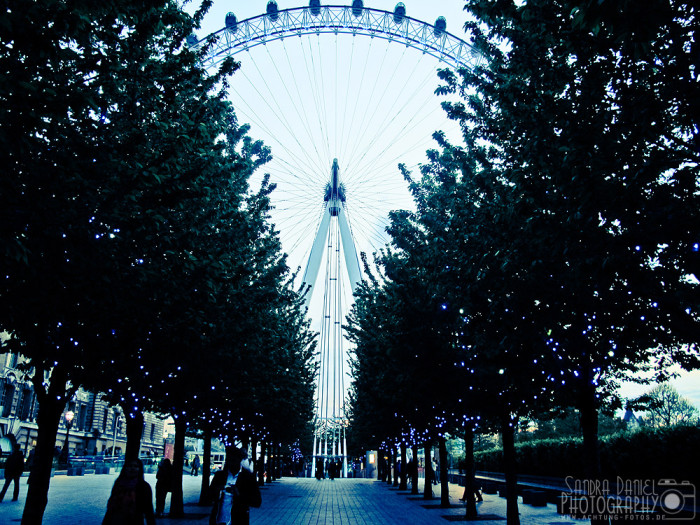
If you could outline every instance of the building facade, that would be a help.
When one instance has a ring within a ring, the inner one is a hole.
[[[126,448],[126,424],[121,408],[110,405],[101,394],[87,391],[80,388],[66,406],[61,418],[55,445],[61,451],[67,442],[69,453],[74,456],[123,454]],[[0,446],[3,454],[9,453],[10,441],[7,436],[13,434],[26,458],[36,445],[38,427],[37,422],[38,404],[32,384],[17,367],[22,359],[13,354],[0,354]],[[144,415],[144,429],[141,444],[141,455],[162,456],[164,451],[164,421],[153,414],[148,413]],[[65,414],[72,414],[72,419],[69,424]]]

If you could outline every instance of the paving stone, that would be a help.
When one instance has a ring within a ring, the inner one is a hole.
[[[450,508],[440,508],[438,499],[433,499],[427,509],[425,500],[375,480],[355,479],[318,480],[306,478],[284,478],[262,488],[263,506],[258,509],[251,509],[251,525],[446,525],[451,522],[464,521],[465,507],[459,501],[464,489],[456,484],[450,484]],[[89,474],[84,476],[55,476],[51,481],[48,503],[44,518],[46,525],[92,525],[101,522],[116,474]],[[208,525],[209,508],[197,506],[201,482],[201,477],[183,476],[186,519],[157,519],[158,525]],[[566,525],[580,522],[557,514],[555,505],[549,504],[545,507],[534,507],[520,504],[521,525]],[[484,495],[484,502],[478,504],[479,525],[505,525],[505,499],[492,495]],[[0,524],[20,523],[27,489],[25,477],[22,481],[19,502],[11,502],[6,498],[0,505]],[[155,488],[155,474],[146,474],[146,480]],[[439,497],[439,486],[434,488],[434,495]],[[422,495],[422,480],[418,489]],[[166,511],[170,508],[167,498]]]

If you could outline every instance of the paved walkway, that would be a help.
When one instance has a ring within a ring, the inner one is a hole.
[[[340,525],[445,525],[460,518],[465,512],[464,506],[458,501],[463,489],[456,485],[451,485],[451,501],[455,507],[448,509],[439,509],[439,499],[428,501],[375,480],[349,479],[325,480],[284,478],[262,488],[263,505],[260,509],[251,509],[251,525]],[[43,523],[50,525],[92,525],[101,523],[110,489],[117,475],[88,475],[81,477],[56,476],[52,478],[48,504]],[[183,476],[186,520],[157,519],[158,524],[179,525],[208,525],[209,508],[197,506],[201,477]],[[580,522],[558,515],[554,506],[550,504],[545,509],[520,504],[522,525],[567,525]],[[495,495],[484,495],[485,502],[479,504],[480,525],[505,525],[505,500]],[[0,505],[0,524],[20,523],[26,494],[26,478],[23,477],[19,502],[10,502],[11,490]],[[154,487],[156,477],[150,473],[145,479]]]

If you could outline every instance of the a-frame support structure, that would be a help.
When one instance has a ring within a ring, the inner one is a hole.
[[[314,435],[312,476],[317,475],[317,469],[324,469],[319,476],[333,463],[342,462],[342,468],[338,474],[345,476],[347,471],[347,455],[345,431],[346,422],[345,405],[345,378],[347,366],[347,357],[343,342],[342,323],[343,319],[340,271],[345,267],[352,292],[362,279],[361,267],[347,217],[345,188],[340,182],[338,160],[334,159],[324,198],[323,214],[303,276],[302,286],[306,291],[306,305],[309,307],[326,249],[326,277],[324,281],[324,299],[321,331],[319,373],[316,394],[316,411],[314,421]]]

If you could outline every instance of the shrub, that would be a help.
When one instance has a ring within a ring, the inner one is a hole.
[[[619,478],[641,480],[673,479],[677,481],[686,480],[699,486],[700,476],[692,459],[700,448],[700,427],[686,425],[656,429],[646,428],[619,433],[601,438],[599,442],[601,473],[604,478],[615,481]],[[583,443],[581,438],[563,438],[533,441],[515,444],[519,474],[556,477],[573,476],[579,478],[584,477]],[[474,452],[477,470],[503,473],[501,448],[494,448],[486,451]]]

